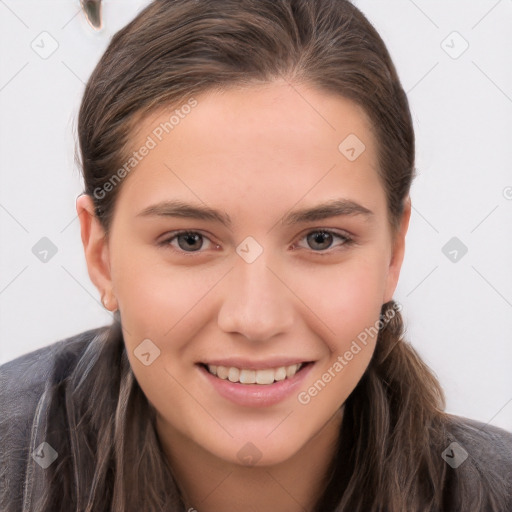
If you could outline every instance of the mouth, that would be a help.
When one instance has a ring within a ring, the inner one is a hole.
[[[236,384],[249,385],[259,384],[260,385],[271,385],[279,382],[293,379],[296,375],[314,362],[308,361],[285,366],[281,366],[273,368],[257,369],[240,368],[231,366],[214,365],[203,363],[198,364],[211,374],[219,379],[229,381]]]
[[[222,360],[196,364],[205,385],[205,393],[212,389],[222,397],[239,406],[252,408],[263,407],[270,407],[290,398],[299,388],[303,387],[308,376],[314,369],[316,362],[310,361],[290,360],[290,357],[279,360],[258,362],[243,360],[234,361]],[[235,364],[239,366],[230,366]]]

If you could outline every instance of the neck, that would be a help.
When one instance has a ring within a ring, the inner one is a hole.
[[[334,414],[327,424],[297,452],[287,460],[273,466],[243,466],[219,459],[176,431],[170,431],[157,415],[156,427],[160,440],[181,492],[186,511],[211,512],[224,512],[228,510],[250,510],[256,512],[312,512],[325,489],[328,480],[330,467],[335,453],[343,416],[343,408]]]

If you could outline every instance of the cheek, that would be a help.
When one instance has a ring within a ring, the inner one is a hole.
[[[310,379],[299,398],[299,403],[306,404],[314,401],[316,408],[334,410],[341,405],[356,386],[366,369],[374,352],[378,331],[385,277],[385,268],[376,250],[374,256],[369,252],[347,260],[337,266],[307,274],[308,278],[303,280],[298,293],[314,312],[309,321],[310,328],[320,336],[324,345],[324,355],[317,371]]]
[[[169,264],[145,257],[143,250],[138,255],[135,250],[131,255],[118,255],[115,261],[115,270],[113,280],[119,304],[125,343],[131,367],[139,384],[150,401],[159,410],[165,410],[168,405],[170,395],[178,411],[181,406],[186,407],[190,397],[184,392],[180,383],[185,382],[193,363],[188,366],[175,363],[184,359],[191,340],[204,325],[208,313],[203,302],[213,285],[205,276],[191,268],[173,267]],[[142,354],[149,352],[149,365],[144,364]],[[147,347],[143,352],[141,346]]]
[[[174,378],[183,381],[191,367],[176,364],[177,360],[191,362],[190,351],[194,350],[195,345],[191,341],[201,336],[201,330],[210,325],[211,319],[215,317],[210,293],[225,271],[211,268],[198,270],[199,267],[174,266],[167,262],[145,257],[142,250],[138,256],[135,252],[127,257],[121,256],[116,259],[115,273],[113,277],[124,331],[124,340],[133,370],[142,388],[148,392],[147,396],[155,398],[155,393],[165,392],[181,397],[178,383]],[[143,366],[136,356],[142,343],[147,338],[156,346],[155,352],[159,355],[150,366]]]
[[[180,320],[194,309],[194,305],[199,303],[200,299],[212,285],[204,272],[197,271],[197,267],[190,267],[173,265],[166,261],[163,252],[161,255],[153,249],[135,247],[129,254],[121,250],[113,251],[112,258],[112,277],[114,289],[117,297],[121,314],[127,325],[147,337],[154,336],[160,338],[170,331]]]
[[[382,303],[381,286],[378,272],[373,272],[367,271],[345,273],[341,270],[337,280],[326,281],[324,300],[315,302],[315,312],[325,326],[321,332],[324,354],[316,370],[301,389],[297,397],[299,404],[307,407],[313,417],[329,417],[335,411],[340,408],[357,385],[367,368],[374,352],[379,329],[379,319]]]
[[[380,313],[386,280],[385,266],[375,250],[375,255],[368,251],[336,264],[317,268],[310,272],[302,272],[303,277],[296,281],[297,285],[294,289],[299,297],[305,302],[324,324],[326,331],[326,340],[337,340],[336,343],[356,335],[369,324],[373,324]]]

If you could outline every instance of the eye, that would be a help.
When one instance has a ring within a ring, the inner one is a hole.
[[[178,252],[183,253],[203,252],[204,245],[203,241],[207,239],[210,249],[213,244],[218,249],[219,245],[215,244],[206,236],[196,231],[177,231],[171,233],[163,240],[157,243],[159,246],[166,247],[170,246]],[[331,230],[325,229],[317,229],[307,233],[301,240],[305,238],[315,253],[327,252],[333,242],[333,238],[338,238],[342,242],[338,247],[350,245],[355,241],[346,234],[341,234]]]
[[[179,252],[191,252],[189,253],[198,252],[204,245],[202,240],[208,240],[211,245],[212,243],[207,237],[196,231],[178,231],[169,234],[172,235],[157,243],[162,246],[170,246],[174,248]],[[175,240],[178,245],[177,249],[173,243]],[[218,245],[214,244],[217,248]]]
[[[312,248],[314,252],[326,252],[325,250],[330,248],[334,238],[338,238],[343,242],[336,247],[346,246],[351,244],[354,242],[352,238],[345,234],[338,233],[334,231],[326,229],[316,230],[308,232],[301,240],[305,238],[310,248]]]

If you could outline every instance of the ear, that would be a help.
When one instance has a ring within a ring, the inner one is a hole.
[[[394,292],[396,288],[405,252],[405,237],[408,229],[411,212],[411,200],[409,195],[404,201],[404,208],[399,229],[396,234],[393,242],[391,259],[389,266],[385,294],[383,298],[383,304],[392,300]]]
[[[106,233],[96,215],[93,199],[90,195],[84,194],[77,198],[76,203],[77,213],[80,221],[81,229],[81,237],[87,265],[89,277],[100,293],[105,307],[113,312],[117,308],[117,302],[113,294],[113,290],[111,278],[108,238]]]

